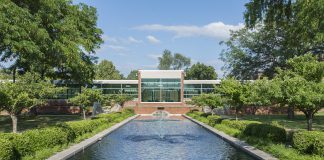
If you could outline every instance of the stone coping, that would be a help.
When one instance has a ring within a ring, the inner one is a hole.
[[[89,146],[101,140],[101,139],[114,131],[132,120],[138,117],[140,115],[135,115],[133,116],[128,118],[114,125],[109,128],[104,130],[93,136],[87,139],[86,139],[79,143],[71,146],[69,148],[55,154],[47,159],[48,160],[64,160],[69,158],[73,156],[79,152],[83,150]]]
[[[197,120],[194,119],[186,115],[183,115],[183,116],[197,124],[203,127],[209,131],[216,135],[224,140],[229,143],[236,148],[237,148],[243,151],[257,159],[262,160],[278,160],[278,159],[269,154],[254,147],[246,143],[245,142],[233,137],[226,134],[225,133],[218,130]]]

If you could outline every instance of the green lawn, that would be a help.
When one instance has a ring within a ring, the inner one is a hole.
[[[40,127],[55,125],[56,123],[61,122],[69,121],[78,120],[82,119],[82,117],[78,115],[39,115],[41,116],[32,117],[22,116],[18,118],[18,131],[20,132],[29,129]],[[12,130],[12,125],[11,118],[8,116],[0,116],[0,132],[11,132]]]
[[[271,123],[272,121],[276,121],[287,129],[305,129],[307,128],[307,124],[306,119],[304,115],[295,115],[295,118],[292,120],[288,119],[287,116],[288,115],[245,115],[239,118],[247,120],[252,120],[259,121],[265,123]],[[319,112],[321,113],[316,114],[314,119],[313,120],[313,129],[316,130],[324,130],[324,112]]]

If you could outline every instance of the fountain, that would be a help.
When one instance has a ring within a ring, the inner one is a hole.
[[[167,112],[162,110],[159,110],[155,112],[152,114],[155,118],[156,116],[157,122],[158,120],[157,127],[158,135],[160,139],[164,139],[165,135],[164,130],[164,125],[163,123],[168,116],[168,113]]]

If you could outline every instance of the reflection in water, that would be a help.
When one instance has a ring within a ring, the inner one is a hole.
[[[108,159],[129,160],[127,159],[136,160],[168,160],[172,159],[197,160],[203,159],[224,160],[250,160],[254,158],[242,152],[237,150],[224,141],[203,128],[188,120],[184,119],[167,119],[163,120],[163,137],[160,136],[159,119],[145,118],[141,117],[136,120],[134,120],[102,139],[103,140],[93,145],[69,159],[72,160],[89,160],[87,159],[96,160]]]

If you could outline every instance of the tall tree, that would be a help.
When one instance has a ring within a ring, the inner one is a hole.
[[[213,80],[217,79],[217,73],[215,72],[215,68],[213,66],[209,66],[198,62],[190,67],[190,68],[186,70],[186,79],[193,80]]]
[[[252,0],[246,4],[246,12],[244,13],[246,28],[232,33],[230,40],[225,43],[229,48],[223,52],[223,59],[226,63],[225,67],[229,72],[232,75],[242,79],[257,78],[260,73],[271,78],[274,76],[276,67],[280,67],[284,68],[288,59],[305,54],[309,52],[316,54],[323,60],[324,56],[324,28],[323,18],[324,8],[320,6],[324,6],[324,1],[320,0],[298,0],[294,1],[290,0]]]
[[[128,74],[127,79],[130,80],[137,80],[138,78],[137,73],[138,75],[138,70],[133,70]]]
[[[175,70],[186,69],[190,66],[191,62],[191,59],[187,57],[186,57],[179,53],[175,53],[174,55],[168,50],[164,50],[162,57],[158,57],[159,62],[158,69],[163,70]]]
[[[112,62],[107,60],[102,60],[96,67],[96,79],[109,80],[118,80],[123,78]]]
[[[30,1],[8,0],[3,0],[0,4],[0,24],[0,53],[1,61],[15,61],[13,68],[13,74],[17,68],[22,68],[26,71],[39,72],[43,80],[46,77],[70,79],[83,82],[92,80],[94,75],[91,71],[93,66],[93,54],[102,42],[101,36],[102,32],[96,25],[97,20],[96,9],[83,4],[74,4],[69,0],[49,0],[45,1],[41,0]]]
[[[172,51],[166,50],[164,50],[163,53],[162,57],[158,57],[159,62],[158,69],[161,70],[170,70],[173,63],[173,56],[171,52]]]

